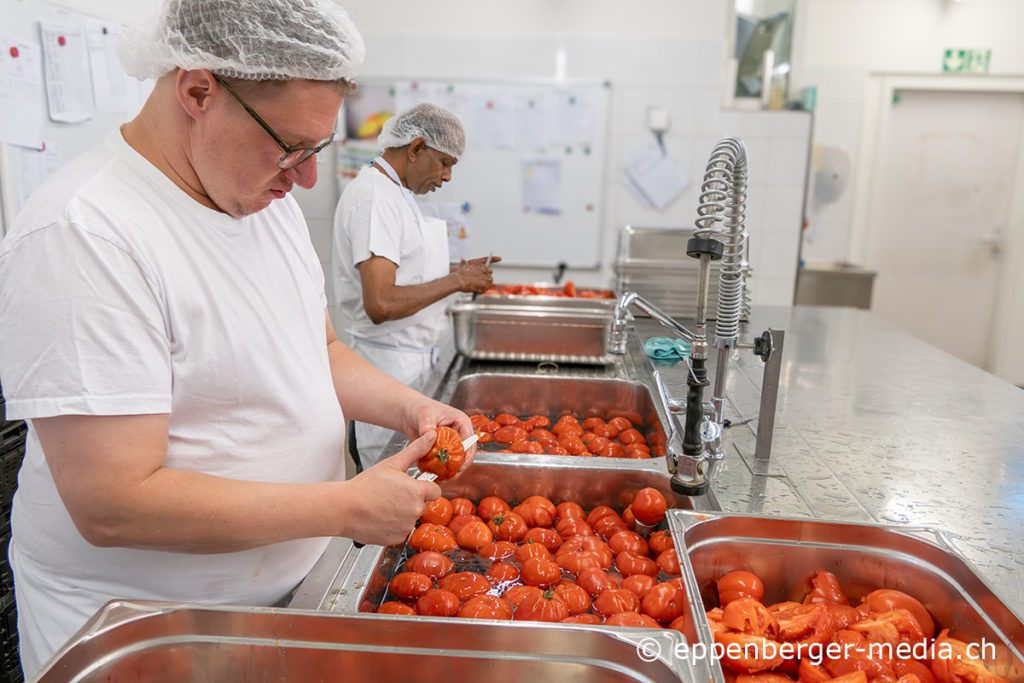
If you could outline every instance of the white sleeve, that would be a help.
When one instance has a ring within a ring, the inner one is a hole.
[[[402,262],[400,258],[404,217],[400,207],[379,192],[371,192],[368,196],[357,200],[344,218],[346,230],[350,237],[352,246],[352,265],[357,265],[374,255],[383,257],[400,266]]]
[[[5,332],[0,337],[0,370],[9,413],[13,418],[36,418],[70,414],[108,415],[169,413],[171,409],[170,333],[163,318],[159,287],[143,272],[137,261],[121,247],[76,225],[60,222],[32,231],[0,253],[0,324]]]

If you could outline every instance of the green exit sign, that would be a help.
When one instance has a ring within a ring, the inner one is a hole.
[[[991,49],[965,49],[949,48],[944,51],[942,66],[942,72],[969,73],[989,73],[991,54]]]

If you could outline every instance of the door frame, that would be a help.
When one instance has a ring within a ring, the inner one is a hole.
[[[854,191],[847,251],[852,262],[864,263],[871,231],[868,223],[872,199],[876,190],[875,181],[879,176],[880,148],[890,128],[891,101],[897,90],[910,90],[1024,94],[1024,77],[1013,76],[941,75],[924,75],[889,73],[870,73],[864,115],[864,122],[854,180]],[[1024,336],[1024,311],[1015,311],[1014,302],[1024,295],[1024,268],[1006,267],[1024,263],[1024,192],[1017,192],[1011,197],[1003,256],[1000,260],[997,278],[997,290],[986,356],[992,373],[1020,382],[1024,376],[1024,362],[1012,340]],[[1018,146],[1012,187],[1020,187],[1024,180],[1024,131],[1022,131]],[[950,331],[954,335],[957,322],[950,319]]]

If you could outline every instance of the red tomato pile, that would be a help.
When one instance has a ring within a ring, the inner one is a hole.
[[[511,285],[494,285],[483,293],[487,295],[506,295],[567,297],[601,299],[614,299],[615,295],[611,290],[584,288],[577,288],[572,280],[568,280],[562,288],[523,284]]]
[[[619,415],[606,420],[599,417],[588,417],[581,423],[575,416],[563,415],[552,425],[550,418],[539,414],[524,418],[506,413],[500,413],[492,417],[481,414],[471,416],[471,422],[479,438],[478,444],[494,444],[508,447],[494,452],[503,452],[644,459],[665,456],[665,436],[661,430],[648,429],[646,436],[638,430],[630,419]]]
[[[653,627],[677,624],[687,606],[678,559],[667,529],[641,536],[646,530],[638,518],[653,526],[663,521],[667,504],[662,494],[654,489],[642,489],[622,514],[603,504],[587,511],[573,501],[556,504],[543,496],[531,496],[514,506],[499,497],[486,497],[476,504],[465,498],[433,500],[408,541],[409,558],[390,581],[384,603],[376,611],[380,613]]]
[[[791,683],[794,677],[806,683],[837,681],[844,683],[865,683],[877,681],[888,683],[1005,683],[1005,679],[992,675],[977,656],[980,650],[950,636],[945,628],[935,637],[935,624],[927,609],[915,598],[898,590],[882,589],[868,593],[857,607],[851,606],[839,579],[828,571],[818,571],[811,580],[812,588],[802,602],[784,602],[766,606],[762,603],[764,588],[760,579],[750,571],[736,570],[723,575],[717,583],[721,607],[706,611],[714,638],[723,651],[722,665],[727,674],[735,673],[736,683]]]

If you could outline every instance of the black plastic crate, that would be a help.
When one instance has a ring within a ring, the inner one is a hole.
[[[27,431],[27,424],[23,421],[20,420],[4,424],[0,429],[0,453],[5,453],[12,451],[19,450],[23,452],[25,443],[25,438]]]

